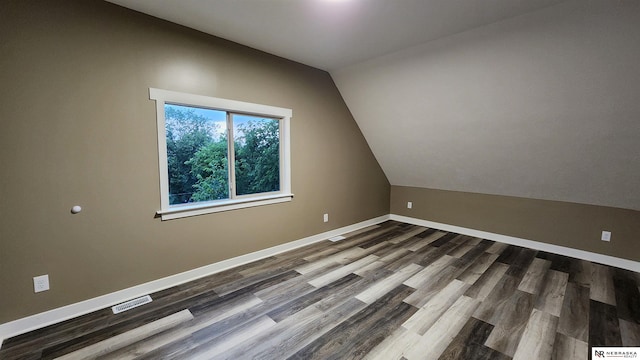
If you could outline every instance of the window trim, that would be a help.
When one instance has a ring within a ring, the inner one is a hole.
[[[291,190],[290,133],[290,120],[292,116],[292,110],[284,108],[213,97],[185,93],[155,88],[149,88],[149,94],[150,100],[156,100],[156,108],[160,186],[161,209],[155,213],[163,220],[168,220],[211,213],[279,203],[290,201],[293,197]],[[166,103],[207,108],[241,114],[269,117],[280,120],[280,191],[265,193],[244,195],[237,198],[202,202],[174,205],[170,205],[165,119],[165,107]]]

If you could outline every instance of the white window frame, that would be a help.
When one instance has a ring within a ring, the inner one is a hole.
[[[292,110],[284,108],[206,96],[153,88],[149,88],[149,98],[156,101],[158,148],[161,208],[157,213],[163,220],[168,220],[211,213],[219,212],[291,201],[293,197],[291,190],[290,148],[290,120],[292,116]],[[280,123],[280,190],[276,192],[246,195],[228,199],[172,205],[169,202],[169,183],[166,138],[165,119],[165,104],[183,105],[264,117],[278,119]]]

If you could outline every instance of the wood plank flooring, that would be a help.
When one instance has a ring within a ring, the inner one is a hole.
[[[0,350],[0,359],[382,359],[471,359],[588,359],[590,346],[640,346],[640,274],[586,261],[418,226],[389,221],[344,235],[346,239],[336,242],[324,241],[248,264],[152,294],[152,303],[115,315],[105,309],[6,340]]]

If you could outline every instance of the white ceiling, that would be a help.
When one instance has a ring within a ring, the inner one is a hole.
[[[564,0],[212,0],[107,0],[110,2],[273,54],[318,68],[330,71],[446,36],[562,2]]]
[[[392,185],[399,185],[600,205],[640,210],[640,65],[640,1],[571,0],[557,5],[437,40],[331,72],[332,77]]]

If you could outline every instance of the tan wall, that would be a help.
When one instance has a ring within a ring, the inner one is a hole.
[[[327,72],[307,67],[103,2],[78,0],[74,1],[4,1],[0,13],[0,147],[0,183],[0,323],[51,309],[226,259],[383,215],[389,213],[389,184]],[[160,206],[155,111],[154,102],[148,99],[149,86],[294,109],[291,125],[292,153],[292,186],[295,197],[292,202],[162,222],[153,216]],[[50,274],[51,291],[33,294],[32,276]],[[71,215],[69,209],[76,204],[83,206],[82,214]],[[324,225],[321,214],[329,212],[331,221]]]
[[[563,202],[461,192],[411,187],[391,186],[391,213],[426,220],[506,235],[633,260],[640,261],[640,211]],[[611,243],[600,241],[602,230],[612,231]],[[412,210],[407,208],[407,201],[413,202]]]

